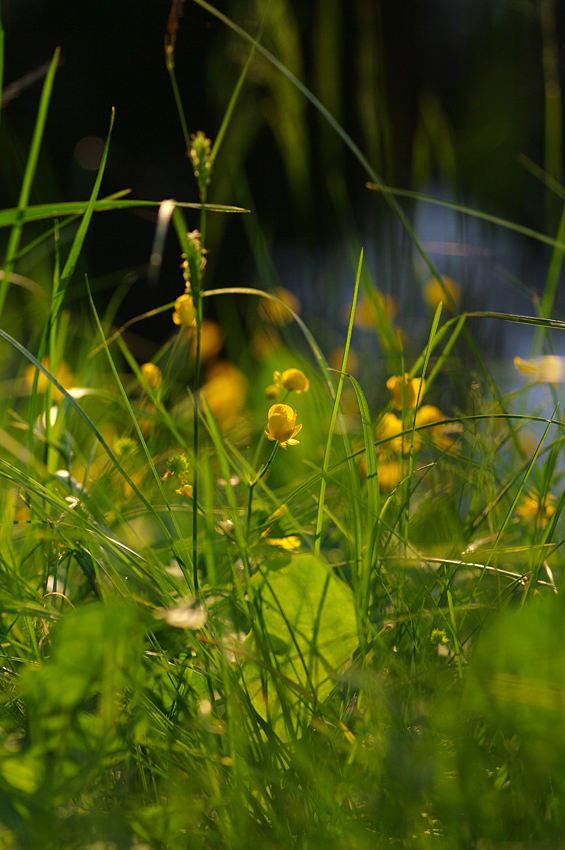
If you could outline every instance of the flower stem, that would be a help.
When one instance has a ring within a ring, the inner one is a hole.
[[[247,508],[246,527],[246,536],[249,537],[249,532],[254,489],[259,480],[265,475],[272,463],[279,447],[279,443],[275,442],[273,449],[269,458],[265,464],[263,464],[256,476],[253,480],[249,482],[248,504]]]

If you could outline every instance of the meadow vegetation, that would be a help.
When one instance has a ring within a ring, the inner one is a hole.
[[[165,52],[200,200],[193,205],[99,196],[112,127],[91,197],[82,203],[29,203],[58,57],[47,74],[16,207],[2,211],[0,474],[0,847],[107,850],[366,848],[535,848],[559,846],[565,830],[565,615],[561,591],[563,571],[563,361],[552,349],[565,324],[551,317],[565,246],[561,238],[522,229],[522,235],[550,245],[547,288],[529,316],[460,311],[461,285],[439,273],[422,248],[425,327],[420,335],[407,335],[396,300],[372,279],[361,249],[352,263],[344,340],[322,346],[301,317],[300,297],[282,286],[216,287],[206,233],[212,218],[247,215],[242,205],[207,203],[217,157],[246,103],[246,76],[258,54],[258,68],[297,104],[307,98],[335,123],[310,93],[258,43],[242,41],[249,53],[215,139],[186,126],[174,64],[175,4]],[[157,276],[167,231],[178,238],[178,297],[154,309],[170,316],[170,335],[149,363],[137,360],[128,342],[131,327],[142,336],[144,316],[117,328],[115,299],[99,314],[83,257],[91,216],[142,205],[156,211],[156,236],[146,253]],[[535,329],[532,358],[517,360],[514,390],[502,391],[475,338],[482,321],[512,323]],[[336,137],[355,154],[380,202],[385,198],[416,241],[408,215],[339,124]],[[23,275],[18,264],[39,244],[48,249],[39,280]],[[370,340],[372,358],[358,356],[355,341]],[[221,301],[240,312],[223,326]],[[298,160],[290,179],[301,182]]]

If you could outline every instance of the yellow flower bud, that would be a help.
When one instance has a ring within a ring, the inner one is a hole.
[[[157,389],[162,384],[162,373],[159,367],[152,363],[148,362],[141,365],[141,373],[146,381],[153,389]]]
[[[303,372],[295,368],[285,370],[283,373],[277,371],[274,374],[274,381],[276,386],[299,393],[308,391],[310,385],[309,381]]]
[[[173,316],[173,322],[177,325],[187,328],[193,327],[196,322],[194,314],[194,306],[192,297],[186,293],[177,298],[175,304]]]

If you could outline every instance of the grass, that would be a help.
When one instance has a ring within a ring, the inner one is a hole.
[[[92,214],[148,202],[98,197],[112,127],[92,194],[84,204],[29,205],[58,56],[49,68],[17,207],[0,212],[5,232],[0,429],[0,615],[1,645],[0,848],[171,848],[478,848],[559,846],[564,831],[565,789],[563,558],[563,360],[552,357],[552,337],[564,324],[551,315],[563,253],[562,223],[555,238],[489,215],[489,222],[552,245],[546,290],[538,316],[459,311],[457,293],[436,273],[394,191],[386,187],[344,130],[285,66],[254,40],[214,144],[184,131],[200,194],[198,232],[189,231],[181,204],[162,203],[152,255],[157,266],[170,222],[184,260],[177,301],[151,310],[171,312],[171,336],[148,364],[135,357],[126,330],[113,326],[116,300],[99,316],[87,278],[84,299],[71,315],[66,287],[73,281]],[[392,301],[383,296],[358,253],[351,274],[352,296],[344,351],[329,360],[286,290],[216,286],[206,270],[208,225],[215,215],[246,215],[240,206],[207,204],[211,168],[245,98],[245,79],[256,51],[315,105],[367,171],[366,177],[397,213],[438,284],[423,335],[406,336]],[[475,328],[486,319],[535,327],[535,359],[522,365],[513,391],[501,390],[480,351]],[[23,278],[17,264],[39,241],[50,247],[49,273],[37,281]],[[174,38],[168,42],[167,64],[183,126],[182,98],[174,76]],[[355,355],[363,334],[380,356],[377,366]],[[69,248],[59,247],[60,231],[79,221]],[[213,302],[230,328],[209,319]],[[43,221],[45,229],[26,236],[30,221]],[[229,26],[236,26],[202,0],[197,1]],[[242,303],[240,316],[228,316],[233,299]],[[458,204],[461,215],[484,215]]]

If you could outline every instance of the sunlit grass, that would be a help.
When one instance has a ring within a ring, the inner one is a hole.
[[[283,288],[221,287],[208,277],[206,231],[211,215],[246,214],[239,207],[206,205],[212,165],[242,93],[246,64],[213,144],[202,133],[184,134],[200,194],[198,229],[189,229],[181,206],[163,202],[151,256],[156,275],[169,223],[179,239],[179,287],[175,301],[153,308],[170,314],[170,336],[151,360],[137,358],[125,332],[134,324],[140,335],[147,313],[115,328],[116,299],[99,316],[87,279],[81,312],[72,312],[66,298],[92,215],[127,202],[98,198],[111,131],[91,198],[83,204],[30,207],[28,197],[58,57],[47,78],[18,208],[0,213],[0,225],[11,228],[2,277],[0,339],[6,363],[0,386],[0,596],[1,650],[0,848],[326,848],[557,846],[565,812],[562,571],[563,487],[562,358],[540,350],[558,320],[488,313],[459,313],[460,286],[434,272],[424,288],[431,313],[421,334],[408,338],[398,306],[373,281],[360,256],[351,276],[345,344],[325,351],[301,316],[300,300]],[[536,326],[535,359],[517,359],[513,391],[500,389],[473,336],[477,321],[488,319]],[[17,264],[25,249],[25,222],[42,217],[50,229],[55,213],[63,221],[44,236],[51,241],[68,214],[81,218],[67,254],[54,242],[50,281],[22,283]],[[241,299],[244,328],[235,341],[208,306],[223,299]],[[360,334],[367,334],[375,355],[370,361],[355,351]],[[387,196],[414,240],[415,233],[391,191]],[[552,275],[560,259],[561,242],[544,237],[553,246]],[[354,153],[358,148],[337,124],[339,135]],[[174,55],[167,64],[174,84]]]

